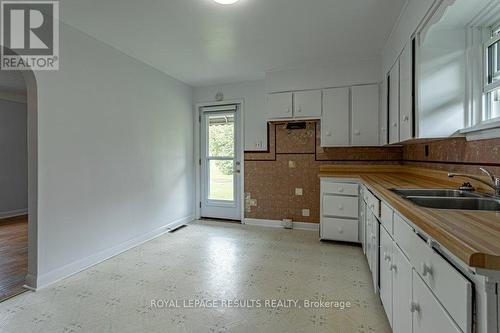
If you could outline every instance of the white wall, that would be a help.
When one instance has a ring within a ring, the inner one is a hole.
[[[359,84],[376,83],[380,82],[382,78],[381,69],[381,59],[371,59],[369,60],[317,65],[309,65],[285,70],[266,72],[266,93],[276,92],[325,88],[355,85]]]
[[[28,186],[27,153],[27,108],[25,103],[3,99],[0,99],[0,201],[0,217],[12,216],[27,213],[28,203]]]
[[[230,84],[196,88],[194,90],[194,99],[195,103],[202,102],[207,102],[214,101],[216,93],[220,91],[224,94],[225,100],[244,100],[244,149],[248,151],[259,150],[267,150],[267,125],[265,107],[265,94],[264,90],[265,84],[264,80],[259,80]]]
[[[101,42],[62,23],[61,28],[60,70],[53,72],[36,72],[38,94],[38,285],[44,285],[103,259],[152,234],[161,227],[181,219],[191,219],[194,213],[194,177],[192,88],[132,58]]]
[[[458,130],[464,128],[466,95],[465,89],[466,85],[466,60],[465,51],[466,47],[465,38],[466,33],[465,29],[441,29],[437,30],[431,28],[427,34],[420,48],[419,81],[419,136],[427,138],[444,136],[442,131],[449,128]],[[440,126],[435,124],[447,124]]]

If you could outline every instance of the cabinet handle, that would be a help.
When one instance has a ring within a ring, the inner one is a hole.
[[[360,134],[360,130],[355,130],[354,132],[355,136],[359,136]]]
[[[391,264],[389,268],[389,270],[394,271],[398,270],[397,269],[397,266],[395,264]]]
[[[418,303],[414,301],[410,300],[409,302],[409,306],[410,312],[415,313],[413,312],[418,312],[420,311],[420,307]]]
[[[299,108],[298,106],[297,111],[298,112],[300,113],[302,111],[300,106]]]
[[[287,108],[286,111],[286,113],[290,113],[290,108]]]
[[[340,234],[344,233],[343,232],[343,229],[342,228],[338,228],[339,235]]]
[[[406,114],[403,118],[403,121],[406,122],[410,119],[409,118]]]
[[[432,275],[432,267],[423,262],[421,262],[421,268],[422,276],[426,277],[428,275]]]
[[[397,122],[394,122],[393,125],[393,127],[397,127]]]
[[[384,252],[383,256],[384,254],[384,260],[386,261],[390,261],[391,259],[390,255],[388,253]]]
[[[330,131],[328,131],[324,134],[329,137],[332,135]]]
[[[339,191],[340,193],[344,192],[344,188],[343,187],[339,187]]]

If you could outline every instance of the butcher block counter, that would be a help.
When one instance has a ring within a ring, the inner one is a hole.
[[[466,264],[471,267],[495,270],[500,270],[500,212],[463,210],[449,210],[426,208],[418,206],[392,192],[391,189],[398,188],[427,188],[431,189],[442,188],[456,188],[466,180],[457,178],[448,178],[446,172],[400,165],[325,165],[320,167],[319,177],[358,178],[373,192],[395,209],[403,217],[410,221],[443,246],[451,253]],[[480,183],[466,179],[475,186],[478,191],[491,192],[491,190]]]

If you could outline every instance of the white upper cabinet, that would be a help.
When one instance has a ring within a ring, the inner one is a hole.
[[[399,139],[401,142],[413,139],[414,135],[413,128],[413,78],[412,73],[413,69],[412,58],[412,46],[410,41],[405,47],[400,57],[399,64],[400,71],[399,78],[400,78],[399,85],[399,106],[400,110],[399,127]]]
[[[399,58],[392,68],[389,74],[389,83],[388,92],[389,100],[388,104],[389,108],[388,116],[389,138],[389,143],[391,144],[399,142],[399,93]]]
[[[314,90],[310,91],[306,91],[298,92],[293,93],[294,117],[297,118],[320,118],[322,114],[322,104],[321,106],[322,92],[319,90]]]
[[[322,114],[322,94],[321,90],[310,90],[312,91],[290,92],[268,94],[266,100],[268,120],[289,119],[291,120],[296,119],[320,119]]]
[[[321,147],[334,147],[349,146],[350,143],[349,138],[349,126],[345,126],[349,123],[349,88],[336,88],[332,89],[323,90],[323,113],[321,123]]]
[[[351,145],[355,146],[379,146],[379,85],[375,84],[376,85],[352,86],[351,91],[352,117],[351,129],[352,137]]]
[[[266,98],[267,115],[269,119],[286,118],[290,118],[293,116],[292,109],[292,92],[285,92],[287,93],[282,93],[268,94]]]

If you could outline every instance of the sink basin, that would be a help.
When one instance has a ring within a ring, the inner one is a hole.
[[[428,197],[408,196],[406,198],[417,205],[428,208],[445,209],[471,210],[500,211],[500,200],[489,198],[458,197]]]
[[[433,197],[448,197],[452,198],[469,197],[482,197],[482,195],[477,193],[457,190],[453,189],[393,189],[392,191],[397,194],[404,197],[414,196]]]

